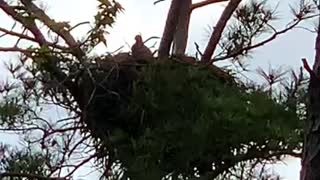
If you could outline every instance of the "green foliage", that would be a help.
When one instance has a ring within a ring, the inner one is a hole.
[[[243,51],[246,47],[250,47],[255,43],[252,41],[259,37],[264,33],[269,32],[273,30],[270,22],[276,19],[274,10],[267,6],[265,0],[261,1],[257,1],[251,0],[250,2],[243,5],[239,7],[236,11],[234,16],[235,20],[232,24],[228,26],[228,30],[222,39],[221,43],[222,53],[227,55],[234,54],[247,55],[248,51]]]
[[[129,176],[135,179],[157,179],[171,173],[177,176],[181,174],[191,177],[196,173],[193,168],[197,167],[200,174],[210,171],[213,163],[216,169],[222,168],[226,163],[233,165],[242,161],[241,157],[252,158],[266,158],[283,150],[291,151],[299,147],[297,142],[301,142],[301,135],[295,131],[301,128],[301,124],[294,112],[284,106],[275,102],[264,93],[255,91],[250,92],[236,85],[229,84],[218,79],[216,74],[201,67],[186,66],[179,64],[172,63],[163,65],[151,65],[143,69],[142,78],[136,82],[130,107],[130,112],[125,115],[132,129],[128,131],[120,129],[114,133],[111,143],[117,151],[115,159],[120,159]],[[251,151],[257,153],[252,157]]]
[[[15,99],[11,99],[9,100],[4,100],[4,102],[0,104],[0,126],[10,127],[14,125],[15,123],[19,121],[19,118],[22,114],[23,116],[24,111],[22,107],[18,105],[17,100]]]
[[[124,8],[117,1],[113,0],[98,0],[98,11],[94,18],[94,28],[89,31],[89,36],[87,40],[87,42],[84,46],[85,51],[86,50],[90,50],[94,47],[101,42],[105,44],[106,46],[107,42],[105,35],[109,33],[106,30],[107,27],[113,27],[111,26],[115,23],[116,15],[120,12],[124,10]]]
[[[34,153],[30,150],[26,149],[22,150],[14,150],[11,148],[2,146],[1,149],[0,147],[2,154],[1,152],[0,170],[1,172],[10,173],[16,174],[16,177],[0,177],[4,179],[5,180],[20,180],[25,179],[27,178],[23,178],[26,174],[26,176],[31,175],[42,177],[47,177],[49,173],[47,164],[49,164],[49,158],[40,153]]]

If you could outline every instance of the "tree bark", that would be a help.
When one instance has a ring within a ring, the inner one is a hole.
[[[173,54],[178,55],[184,55],[186,50],[188,38],[188,34],[191,15],[192,11],[199,8],[212,4],[226,1],[228,0],[206,0],[196,3],[192,4],[192,0],[172,0],[170,8],[168,14],[165,27],[162,38],[160,43],[159,52],[159,58],[164,59],[168,58],[170,51],[172,43],[173,43]]]
[[[191,11],[192,0],[184,0],[186,1],[182,4],[181,5],[179,11],[180,11],[178,21],[177,27],[175,31],[174,39],[173,44],[173,54],[176,55],[184,55],[186,50],[188,38],[189,25],[190,21]]]
[[[304,145],[302,161],[302,168],[300,174],[300,180],[320,180],[320,77],[320,24],[319,22],[317,36],[315,46],[316,51],[315,60],[313,67],[312,75],[310,72],[310,80],[308,92],[308,98],[309,100],[307,106],[307,116],[304,127]]]
[[[163,34],[161,40],[158,53],[159,59],[165,59],[169,57],[169,54],[172,42],[173,42],[174,34],[175,34],[178,23],[178,21],[180,13],[179,8],[184,5],[185,0],[172,0],[170,8],[168,13],[166,22]]]
[[[241,0],[230,0],[230,1],[224,10],[219,20],[216,25],[208,43],[201,59],[201,62],[207,64],[212,64],[211,59],[218,44],[226,25],[228,21],[231,17],[233,13],[241,2]]]

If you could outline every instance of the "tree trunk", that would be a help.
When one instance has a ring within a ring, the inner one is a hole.
[[[302,161],[302,167],[300,177],[301,180],[320,180],[320,77],[320,24],[319,22],[317,36],[315,45],[316,49],[315,61],[313,67],[313,72],[314,76],[310,75],[310,82],[309,86],[308,95],[309,101],[307,107],[307,117],[305,122],[304,133],[304,145]]]
[[[173,42],[174,34],[175,34],[178,23],[180,12],[179,10],[181,6],[183,6],[185,0],[172,0],[170,8],[168,13],[166,22],[163,34],[161,40],[159,48],[159,59],[164,59],[168,58],[172,42]]]
[[[228,21],[231,17],[233,13],[241,2],[241,0],[230,0],[230,1],[224,10],[219,20],[216,25],[204,52],[204,53],[201,59],[201,62],[207,64],[211,64],[211,59],[218,44],[220,40],[224,29]]]
[[[184,0],[186,1],[182,4],[181,5],[179,11],[180,11],[179,16],[178,23],[174,37],[173,46],[173,54],[176,55],[184,55],[186,50],[188,38],[189,25],[190,21],[191,11],[192,0]]]

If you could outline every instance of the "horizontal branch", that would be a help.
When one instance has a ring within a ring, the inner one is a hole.
[[[257,48],[266,44],[272,41],[278,37],[278,36],[283,34],[291,30],[295,27],[303,20],[313,18],[319,16],[318,13],[317,15],[313,15],[309,16],[296,20],[290,25],[290,22],[287,26],[287,27],[280,31],[276,31],[273,27],[272,29],[275,31],[273,35],[272,35],[268,38],[258,43],[251,46],[245,47],[234,52],[225,56],[221,57],[213,58],[210,63],[212,63],[218,61],[225,60],[230,58],[235,57],[241,54],[245,51],[251,50]]]
[[[191,9],[191,11],[195,10],[195,9],[203,7],[208,5],[211,4],[222,2],[228,1],[226,0],[205,0],[197,3],[192,4]]]
[[[24,54],[28,56],[30,56],[34,51],[30,49],[30,50],[17,47],[0,47],[0,52],[19,52]]]
[[[23,39],[28,40],[33,42],[38,43],[37,41],[38,40],[33,37],[31,37],[27,35],[20,33],[8,30],[4,28],[0,27],[0,31],[6,34],[17,37]],[[68,47],[63,46],[59,45],[56,43],[49,42],[47,41],[46,43],[47,45],[64,51],[68,51]]]
[[[2,178],[7,177],[24,178],[32,179],[43,180],[67,180],[67,178],[50,177],[46,177],[39,175],[23,173],[6,172],[4,173],[0,173],[0,179],[4,179]]]

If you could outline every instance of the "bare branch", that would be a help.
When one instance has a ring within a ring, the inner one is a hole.
[[[21,1],[25,6],[26,7],[28,12],[35,16],[35,17],[41,21],[54,32],[63,38],[64,40],[68,45],[68,46],[74,50],[74,52],[73,54],[80,59],[85,54],[81,51],[80,46],[80,45],[74,38],[70,33],[66,24],[64,23],[60,23],[56,22],[52,19],[41,9],[35,5],[32,1],[28,0],[21,0]]]
[[[211,36],[207,46],[201,59],[201,62],[210,64],[211,62],[210,60],[218,44],[226,25],[228,21],[231,17],[233,13],[241,2],[241,0],[230,0],[230,1],[225,9],[222,14],[218,22],[217,23],[215,28]]]
[[[0,31],[4,32],[5,34],[6,36],[6,34],[18,37],[19,38],[31,41],[37,43],[37,39],[34,38],[29,36],[22,33],[20,33],[8,30],[4,28],[0,27]],[[68,47],[62,46],[55,43],[49,42],[47,42],[48,46],[52,46],[52,47],[60,49],[66,51],[68,51]]]
[[[228,1],[226,0],[206,0],[196,3],[192,4],[191,9],[191,11],[195,10],[195,9],[203,7],[210,4],[222,2]]]
[[[181,3],[185,3],[184,2],[183,0],[173,0],[171,3],[170,8],[168,13],[164,31],[163,32],[163,33],[160,44],[158,53],[159,59],[164,59],[168,57],[169,55],[170,49],[174,36],[175,31],[178,24],[179,14],[180,16],[180,11],[179,11]]]
[[[34,21],[29,21],[31,20],[24,17],[19,14],[8,4],[3,0],[0,0],[0,7],[4,12],[10,16],[15,20],[19,22],[24,26],[32,33],[39,44],[41,46],[48,44],[45,38],[39,29],[36,25]]]
[[[33,51],[31,50],[29,50],[17,47],[0,47],[0,52],[19,52],[24,54],[30,56]]]
[[[161,2],[166,1],[164,0],[158,0],[154,2],[154,6],[155,5]]]

